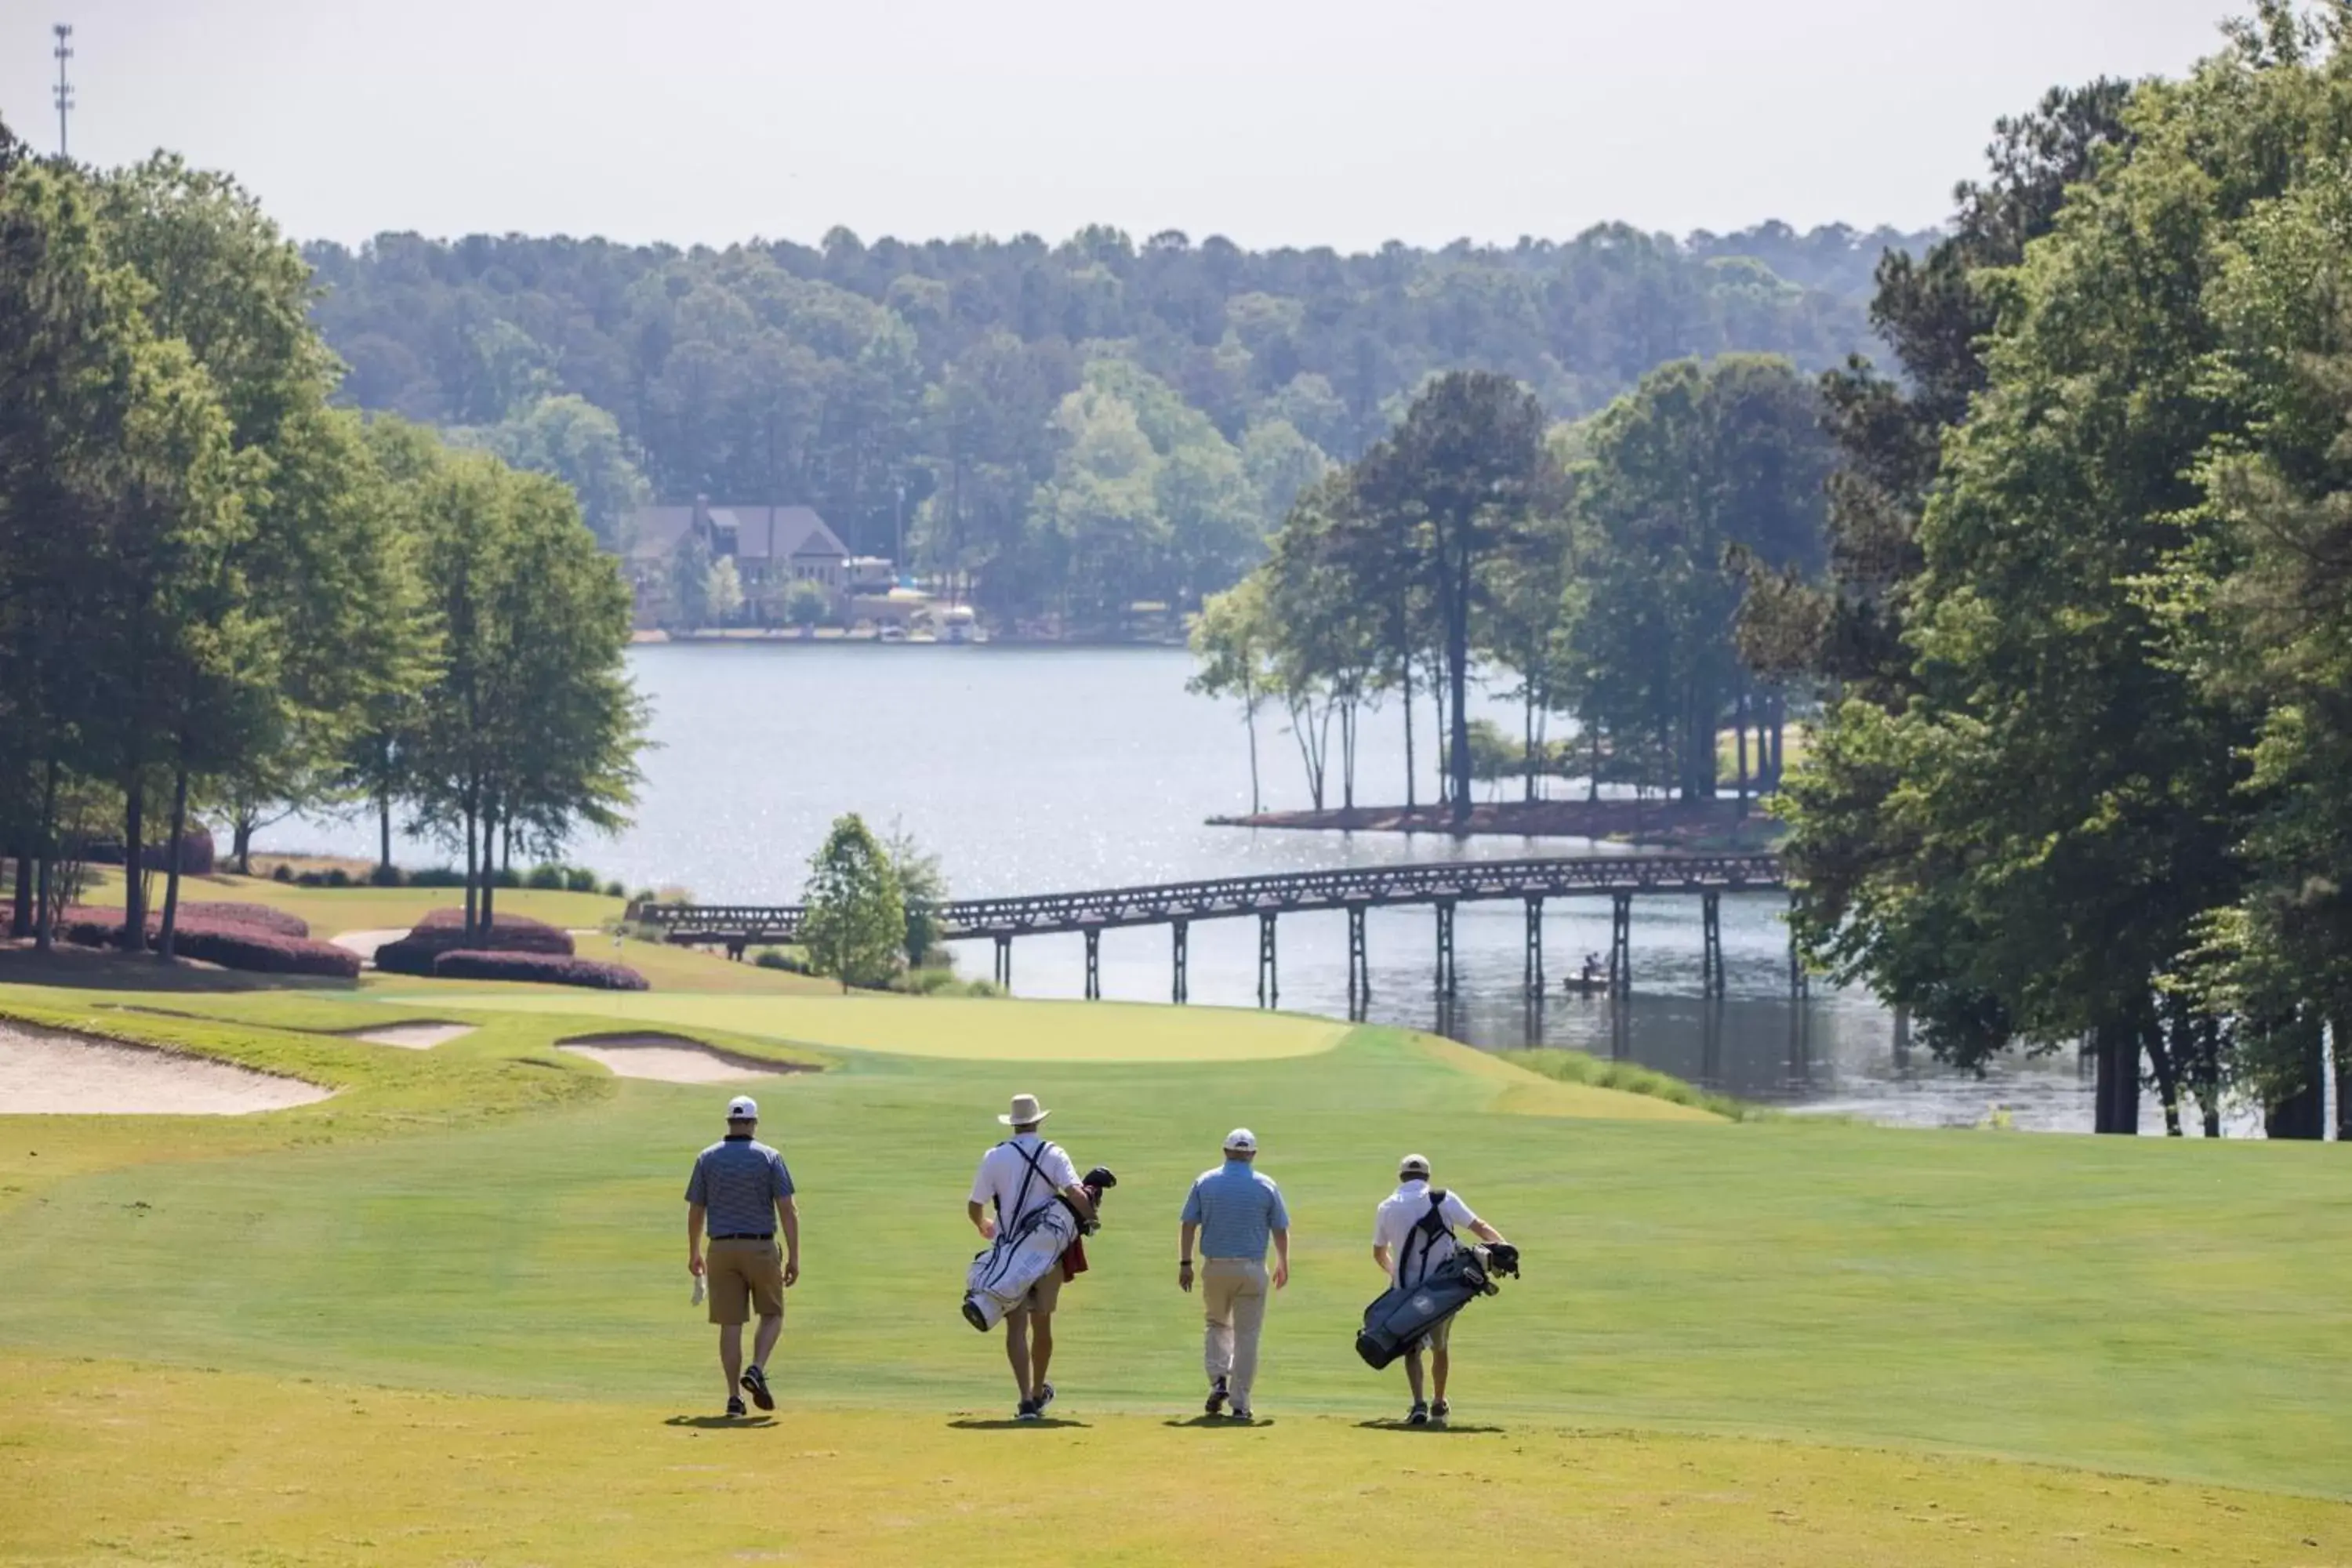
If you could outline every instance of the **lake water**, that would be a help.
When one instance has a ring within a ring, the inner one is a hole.
[[[1248,757],[1239,709],[1185,693],[1190,658],[1181,650],[706,644],[641,646],[629,657],[655,716],[637,823],[616,838],[576,845],[573,857],[634,886],[684,887],[700,900],[794,901],[831,819],[855,810],[880,832],[897,823],[939,855],[957,897],[1036,892],[1403,860],[1633,851],[1576,840],[1322,833],[1210,827],[1205,818],[1250,808]],[[1633,997],[1622,1004],[1563,995],[1559,980],[1610,942],[1607,900],[1552,900],[1544,921],[1551,994],[1533,1007],[1522,994],[1523,913],[1516,902],[1463,905],[1456,919],[1458,996],[1444,1010],[1433,994],[1433,915],[1427,908],[1370,910],[1371,1019],[1436,1029],[1481,1047],[1552,1044],[1627,1058],[1744,1098],[1910,1123],[1975,1123],[1998,1101],[2021,1128],[2088,1129],[2091,1089],[2072,1055],[2012,1061],[1982,1081],[1896,1048],[1892,1019],[1869,998],[1821,987],[1791,1005],[1780,897],[1756,894],[1723,900],[1728,997],[1701,1001],[1699,904],[1694,898],[1636,900],[1633,928]],[[1290,1010],[1347,1014],[1346,916],[1286,915],[1279,926],[1280,1004]],[[1255,1005],[1256,926],[1248,919],[1194,923],[1189,942],[1192,1004]],[[1166,928],[1104,932],[1100,967],[1107,998],[1166,1002],[1171,978]],[[1079,996],[1084,986],[1081,937],[1025,938],[1013,944],[1013,990],[1024,996]],[[1392,706],[1367,720],[1360,745],[1359,799],[1391,805],[1404,790],[1402,731]],[[1278,712],[1258,720],[1267,805],[1307,805],[1304,773]],[[289,824],[265,836],[269,844],[373,856],[372,824]],[[1434,795],[1425,699],[1418,714],[1422,799]],[[963,943],[958,960],[965,973],[990,973],[989,944]],[[404,863],[446,861],[446,849],[410,845]],[[1490,714],[1517,732],[1517,708],[1496,702]]]

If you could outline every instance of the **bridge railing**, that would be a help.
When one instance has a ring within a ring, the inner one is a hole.
[[[1778,858],[1768,854],[1567,857],[1397,864],[1235,877],[1061,893],[951,900],[937,910],[941,934],[948,937],[1013,936],[1317,910],[1584,894],[1766,890],[1784,886]],[[671,941],[751,942],[793,940],[803,914],[802,905],[639,905],[631,918],[661,929]]]

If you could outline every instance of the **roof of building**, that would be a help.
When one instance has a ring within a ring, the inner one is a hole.
[[[738,560],[845,558],[848,550],[814,509],[803,505],[732,504],[712,504],[707,509],[715,526],[734,531]],[[697,509],[692,505],[640,507],[632,514],[630,554],[638,559],[666,557],[676,550],[692,526]]]

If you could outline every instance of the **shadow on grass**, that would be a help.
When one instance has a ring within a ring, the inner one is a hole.
[[[1275,1423],[1269,1417],[1255,1417],[1247,1421],[1241,1421],[1229,1416],[1202,1415],[1185,1418],[1171,1418],[1162,1423],[1167,1426],[1181,1428],[1245,1430],[1271,1426]]]
[[[1360,1429],[1401,1432],[1419,1436],[1498,1434],[1508,1430],[1498,1426],[1431,1422],[1415,1426],[1402,1418],[1378,1418],[1356,1423]]]
[[[1022,1420],[1011,1417],[994,1418],[966,1417],[950,1421],[946,1425],[952,1429],[983,1431],[1004,1430],[1019,1428],[1086,1428],[1088,1424],[1075,1419],[1057,1417],[1042,1417],[1032,1420]]]
[[[151,954],[134,954],[60,945],[48,954],[37,953],[27,940],[0,942],[0,983],[68,986],[79,989],[202,993],[249,992],[262,990],[314,990],[352,992],[359,989],[357,982],[331,977],[241,973],[182,962],[166,965]]]
[[[677,1415],[666,1419],[665,1425],[670,1427],[717,1430],[772,1427],[777,1424],[774,1415],[762,1414],[758,1415]]]

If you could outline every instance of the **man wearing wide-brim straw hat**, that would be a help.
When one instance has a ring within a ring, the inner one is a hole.
[[[1066,1152],[1043,1137],[1039,1128],[1051,1112],[1032,1094],[1021,1093],[996,1120],[1012,1129],[1012,1136],[987,1151],[979,1163],[967,1205],[968,1218],[992,1250],[976,1260],[963,1310],[967,1320],[984,1331],[1000,1310],[1006,1331],[1005,1348],[1017,1392],[1016,1419],[1037,1420],[1055,1396],[1047,1376],[1054,1347],[1051,1323],[1062,1281],[1059,1255],[1079,1222],[1092,1221],[1093,1203]],[[1009,1277],[1017,1288],[1005,1292],[1002,1283]],[[995,1289],[980,1288],[987,1276]],[[1045,1268],[1030,1273],[1042,1258]]]

